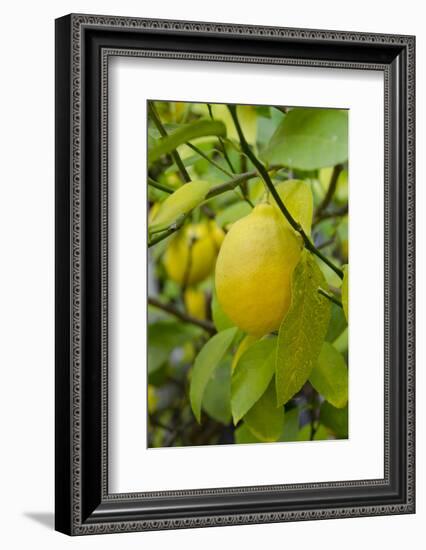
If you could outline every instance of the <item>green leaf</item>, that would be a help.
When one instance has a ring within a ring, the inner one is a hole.
[[[215,369],[207,385],[202,401],[202,407],[211,418],[226,425],[230,423],[231,419],[231,410],[230,406],[231,390],[231,360],[225,360]]]
[[[191,405],[194,415],[200,424],[201,418],[201,406],[205,390],[215,370],[227,351],[231,345],[237,333],[238,329],[234,327],[218,333],[211,338],[203,347],[197,356],[193,367],[190,390],[190,399]]]
[[[311,424],[305,424],[300,430],[296,439],[299,441],[307,441],[311,440]],[[321,440],[325,440],[329,439],[329,434],[327,428],[320,424],[315,431],[313,439],[314,441]]]
[[[332,342],[344,331],[347,326],[346,318],[342,307],[335,305],[337,304],[331,303],[331,316],[326,338],[327,341]]]
[[[274,371],[274,362],[276,350],[276,338],[272,338],[257,342],[252,345],[242,354],[234,371],[231,384],[231,408],[235,425],[243,417],[263,394],[267,388],[272,378]]]
[[[326,401],[321,405],[320,414],[320,422],[325,426],[331,429],[335,434],[337,438],[344,439],[348,439],[348,406],[340,409],[334,407]]]
[[[284,429],[280,441],[287,442],[298,441],[299,425],[299,409],[296,407],[287,412],[286,410],[284,417]]]
[[[344,276],[342,284],[342,303],[345,314],[347,320],[349,320],[348,299],[349,276],[349,269],[347,265],[346,264],[343,268]]]
[[[300,180],[288,180],[277,185],[276,189],[280,197],[292,216],[302,227],[307,235],[310,235],[313,215],[313,196],[311,187],[306,181]],[[283,220],[289,225],[286,219]]]
[[[234,324],[227,316],[224,312],[220,305],[219,301],[218,301],[215,289],[214,289],[211,306],[212,316],[213,322],[218,332],[225,330],[234,326]]]
[[[276,359],[276,376],[277,404],[284,404],[297,393],[308,379],[319,355],[328,327],[330,315],[330,304],[328,300],[317,292],[319,287],[326,288],[324,278],[312,255],[305,249],[302,253],[301,258],[293,273],[292,284],[292,300],[290,308],[280,327],[278,339]]]
[[[183,185],[165,199],[161,204],[149,227],[149,231],[158,231],[162,229],[166,229],[180,217],[185,215],[202,202],[210,189],[210,183],[203,180],[196,180]]]
[[[266,391],[248,412],[244,417],[244,421],[255,436],[261,440],[267,442],[277,441],[280,437],[283,431],[284,419],[284,408],[276,406],[275,389],[274,380],[269,385]]]
[[[196,138],[215,135],[224,137],[226,134],[226,129],[224,124],[221,121],[202,119],[182,126],[157,142],[148,152],[148,163],[150,165],[156,161],[163,155],[167,154],[175,150],[180,145]]]
[[[257,130],[257,114],[255,106],[245,105],[237,105],[237,112],[243,132],[248,142],[253,145],[255,142]],[[214,120],[220,120],[225,124],[227,137],[234,140],[239,141],[238,134],[229,111],[225,104],[211,104]]]
[[[335,407],[340,408],[344,407],[348,400],[348,370],[343,356],[328,342],[324,342],[317,362],[312,371],[309,380],[313,387],[330,403]]]
[[[243,201],[239,201],[223,209],[216,217],[216,222],[219,226],[224,227],[235,222],[241,218],[251,213],[252,208],[247,202]]]
[[[344,110],[316,108],[318,109],[294,108],[287,114],[273,135],[269,143],[262,154],[262,158],[271,164],[278,163],[295,169],[310,170],[332,166],[347,160],[348,156],[348,112]]]
[[[179,323],[174,321],[168,321],[164,320],[148,324],[148,328],[147,332],[148,336],[148,373],[150,374],[159,369],[168,358],[172,350],[177,347],[181,346],[187,341],[199,336],[203,330],[191,325]]]
[[[235,443],[239,444],[260,443],[263,442],[255,436],[250,430],[246,424],[242,423],[234,432]]]

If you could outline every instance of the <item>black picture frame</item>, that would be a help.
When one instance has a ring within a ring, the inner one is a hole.
[[[415,38],[411,36],[253,26],[71,14],[56,20],[56,427],[55,431],[56,473],[56,530],[75,535],[257,523],[415,513],[414,391],[414,316]],[[108,358],[107,353],[107,180],[106,130],[108,117],[107,74],[109,55],[137,55],[152,57],[197,59],[204,62],[231,61],[383,71],[385,86],[385,138],[384,142],[385,168],[385,286],[384,479],[372,480],[200,490],[121,494],[108,494],[107,449]]]

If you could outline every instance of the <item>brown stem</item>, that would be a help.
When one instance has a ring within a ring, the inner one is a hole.
[[[170,304],[166,304],[157,299],[153,297],[148,297],[148,304],[152,306],[162,310],[174,316],[184,322],[192,324],[198,326],[210,334],[215,334],[216,330],[213,324],[207,321],[195,318],[188,314],[179,310]]]
[[[339,176],[343,169],[343,167],[341,164],[337,164],[334,168],[332,174],[328,188],[326,194],[323,199],[323,200],[318,207],[315,215],[315,219],[319,219],[328,206],[332,199],[335,192]]]

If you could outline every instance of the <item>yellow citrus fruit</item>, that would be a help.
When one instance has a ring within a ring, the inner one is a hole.
[[[193,288],[187,288],[184,293],[184,300],[186,311],[192,316],[198,319],[206,319],[206,304],[204,292],[200,290]]]
[[[270,204],[260,204],[247,216],[237,221],[226,235],[220,250],[216,264],[215,281],[218,300],[224,311],[235,324],[245,332],[259,337],[279,328],[281,321],[287,312],[291,301],[291,281],[292,273],[300,257],[302,246],[300,238],[282,219],[282,213]]]
[[[168,275],[171,279],[180,284],[193,285],[200,282],[210,275],[213,270],[220,245],[218,245],[218,234],[221,230],[216,225],[214,231],[211,222],[203,222],[203,223],[187,225],[174,236],[167,248],[164,257],[164,265]]]

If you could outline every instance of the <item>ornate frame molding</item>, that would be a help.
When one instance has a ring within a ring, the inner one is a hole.
[[[69,488],[57,492],[57,529],[74,535],[223,525],[366,516],[414,512],[414,232],[415,77],[414,37],[299,29],[84,15],[71,15],[57,21],[57,156],[57,194],[70,192],[57,207],[57,216],[69,215],[69,227],[57,220],[57,236],[60,246],[68,238],[69,248],[62,258],[68,257],[66,265],[59,259],[57,278],[68,277],[69,288],[61,288],[57,300],[60,304],[69,299],[69,318],[57,310],[57,331],[68,330],[67,335],[60,338],[57,356],[57,426],[69,420],[69,430],[64,438],[57,435],[58,484],[69,483]],[[107,206],[108,194],[108,148],[107,135],[108,113],[108,59],[112,56],[130,56],[252,63],[264,63],[383,71],[385,79],[385,413],[385,479],[340,482],[149,493],[108,494],[107,451],[108,356],[107,352],[108,280]],[[182,51],[166,49],[121,47],[114,44],[99,45],[100,116],[99,125],[100,201],[99,231],[100,239],[100,327],[100,393],[98,425],[100,441],[98,482],[88,488],[84,464],[86,448],[84,427],[87,415],[83,405],[86,398],[84,325],[86,312],[85,293],[88,264],[87,258],[86,233],[92,229],[87,220],[84,185],[87,180],[85,128],[89,98],[87,70],[89,48],[87,31],[97,31],[110,30],[116,33],[179,36],[227,36],[239,41],[254,38],[276,43],[323,44],[332,51],[333,45],[348,48],[367,45],[381,51],[395,52],[395,59],[401,55],[398,67],[391,58],[387,63],[365,60],[280,56]],[[391,382],[391,360],[397,352],[402,362],[398,375],[404,377],[405,426],[406,468],[400,475],[404,476],[403,495],[380,504],[315,506],[307,501],[305,510],[285,508],[281,510],[221,513],[153,518],[141,511],[132,518],[121,510],[147,499],[237,495],[242,498],[250,494],[294,492],[385,487],[391,486],[391,440],[398,435],[391,431],[391,415],[396,391]],[[404,342],[393,343],[390,335],[394,309],[392,291],[396,285],[401,285],[403,311],[395,312],[403,317]],[[406,106],[405,133],[401,136],[395,135],[395,120],[392,116],[397,100]],[[394,205],[391,189],[393,179],[399,175],[399,184],[404,204]],[[396,255],[402,255],[401,276],[395,280],[391,271]],[[395,222],[398,208],[399,250],[394,250],[395,236],[391,227]],[[395,150],[400,151],[397,168],[391,157]],[[69,113],[68,126],[62,127],[67,104]],[[69,402],[61,403],[65,387],[69,392]],[[61,90],[61,81],[68,79],[66,90]],[[64,160],[66,146],[71,154]],[[63,179],[69,178],[67,188]]]

